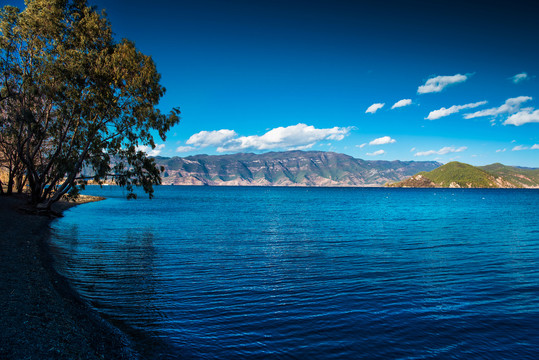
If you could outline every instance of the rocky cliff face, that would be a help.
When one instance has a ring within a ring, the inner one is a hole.
[[[430,188],[439,187],[439,186],[429,179],[425,177],[421,174],[417,174],[405,180],[404,180],[397,183],[389,184],[386,186],[393,187],[403,187],[408,188],[406,187],[419,188]]]
[[[171,158],[157,157],[156,163],[165,167],[162,179],[165,185],[232,185],[255,186],[381,186],[389,182],[400,181],[420,171],[431,171],[442,164],[436,162],[428,161],[422,162],[406,161],[368,161],[357,159],[347,155],[329,152],[318,152],[291,151],[287,152],[274,152],[262,154],[254,154],[250,153],[214,156],[206,155],[197,155],[184,158],[176,157]]]

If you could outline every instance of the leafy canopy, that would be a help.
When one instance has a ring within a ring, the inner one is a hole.
[[[11,6],[4,6],[0,12],[0,113],[1,119],[0,142],[9,143],[17,154],[30,188],[33,203],[47,207],[68,192],[77,192],[77,186],[88,180],[80,176],[83,169],[91,173],[97,182],[112,177],[120,185],[126,186],[133,197],[133,186],[141,186],[152,196],[152,184],[160,184],[160,173],[153,160],[137,149],[140,145],[155,147],[153,134],[157,133],[164,141],[166,132],[179,121],[179,109],[175,108],[166,116],[155,107],[166,91],[160,84],[160,76],[151,57],[143,54],[128,40],[114,41],[110,25],[104,12],[99,13],[84,0],[27,0],[23,11]]]

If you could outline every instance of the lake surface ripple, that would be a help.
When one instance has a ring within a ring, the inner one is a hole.
[[[75,207],[53,223],[52,249],[58,271],[69,279],[76,290],[108,319],[131,335],[148,358],[223,359],[336,359],[353,358],[376,359],[539,359],[539,190],[475,189],[297,188],[215,187],[161,187],[157,188],[155,199],[126,200],[124,191],[116,187],[89,187],[84,193],[105,196],[107,200]]]

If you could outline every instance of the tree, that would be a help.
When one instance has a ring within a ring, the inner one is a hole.
[[[160,173],[153,160],[137,149],[141,146],[155,147],[154,132],[165,141],[167,131],[179,121],[179,109],[175,108],[166,116],[155,107],[166,90],[159,84],[160,76],[151,57],[144,55],[128,40],[115,41],[105,13],[88,6],[86,0],[27,0],[24,12],[12,6],[4,6],[0,14],[0,69],[1,75],[0,108],[2,141],[8,139],[13,146],[27,180],[33,205],[48,209],[66,193],[74,194],[87,180],[80,175],[83,168],[91,170],[95,181],[113,177],[118,184],[128,187],[130,197],[134,197],[133,186],[141,186],[152,196],[152,184],[160,184]]]
[[[14,141],[14,137],[8,126],[4,129],[0,129],[0,174],[5,178],[4,182],[6,187],[6,194],[9,195],[13,193],[14,188],[18,193],[22,193],[24,186],[26,182],[26,178],[23,165],[18,155]],[[3,185],[2,178],[0,175],[0,194],[4,193],[2,185]],[[4,126],[3,122],[0,126]]]

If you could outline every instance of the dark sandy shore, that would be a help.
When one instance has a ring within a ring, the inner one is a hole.
[[[26,202],[24,198],[0,196],[0,359],[133,359],[139,358],[127,337],[100,317],[96,311],[87,306],[70,287],[66,280],[56,273],[52,266],[52,259],[47,249],[46,241],[50,231],[50,217],[30,215],[21,210]],[[64,202],[55,205],[54,211],[60,212],[77,204]]]

